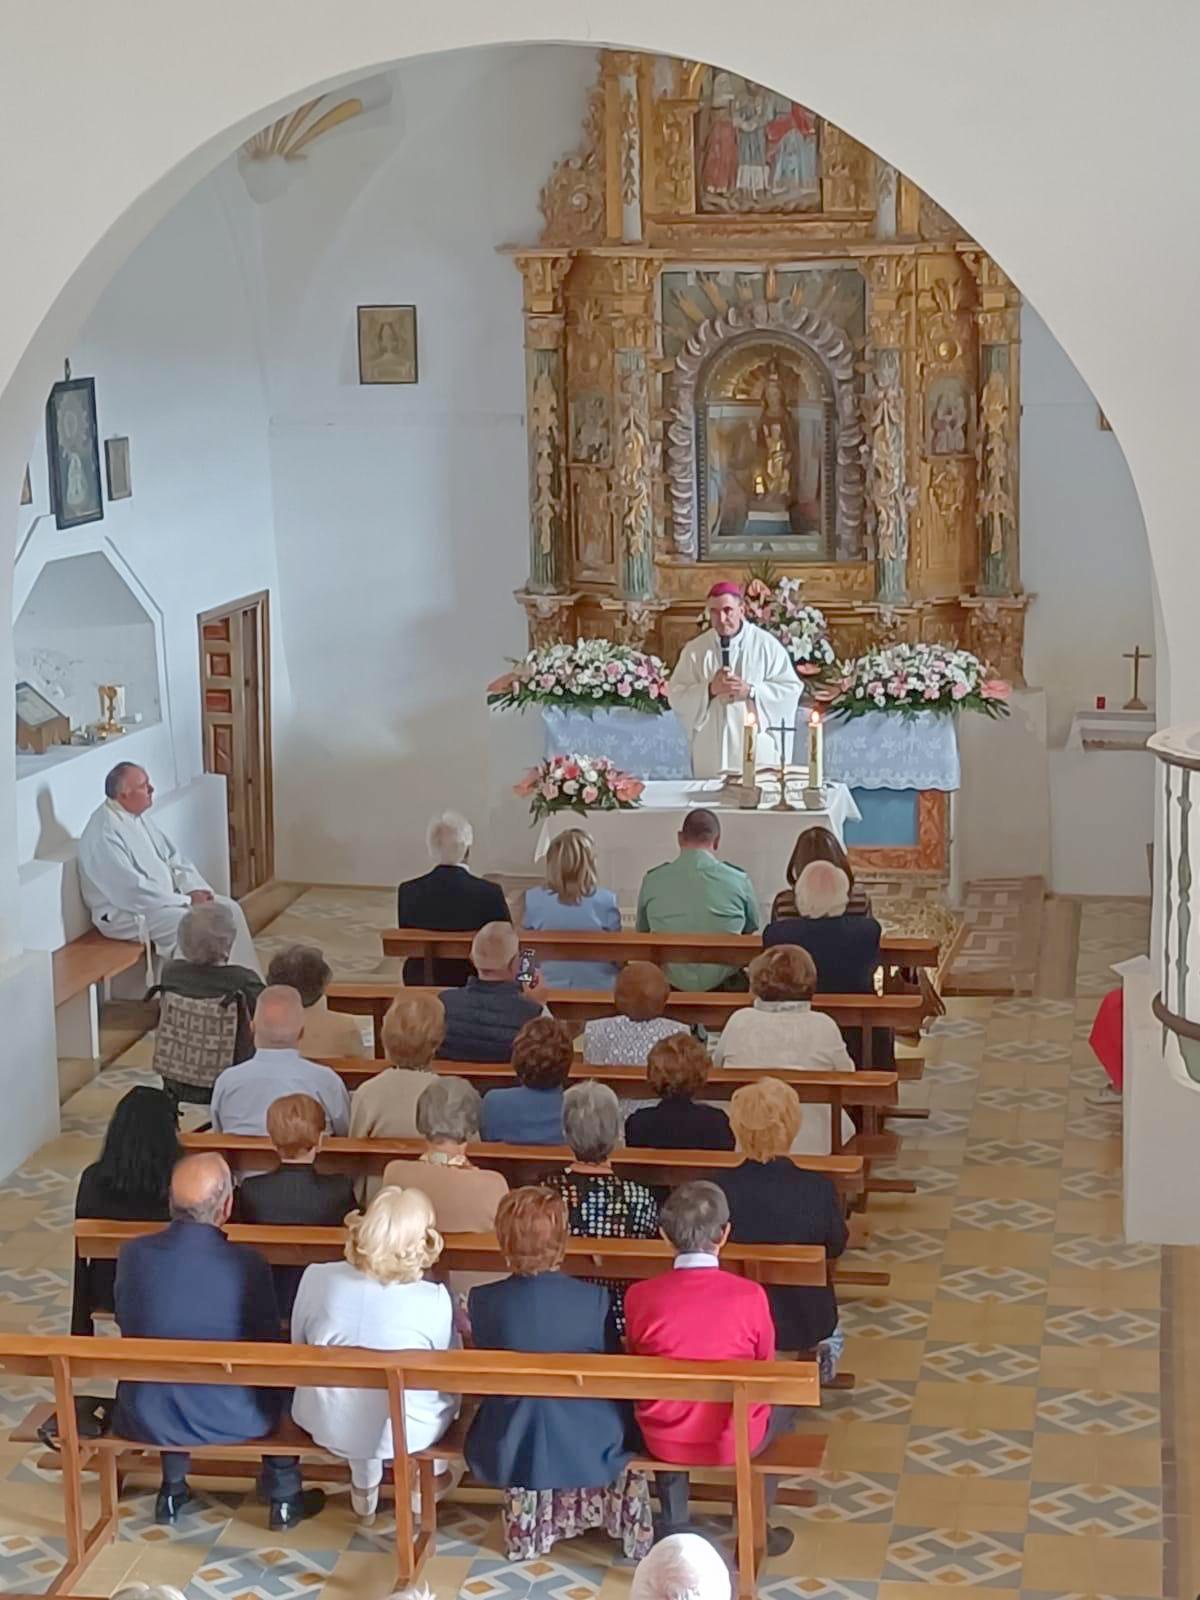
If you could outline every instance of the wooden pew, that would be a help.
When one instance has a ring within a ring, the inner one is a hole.
[[[434,1547],[437,1532],[432,1460],[453,1451],[458,1440],[410,1457],[403,1444],[405,1389],[434,1389],[471,1396],[517,1394],[540,1397],[707,1401],[731,1406],[736,1464],[723,1475],[733,1478],[737,1523],[739,1600],[753,1600],[765,1529],[757,1480],[814,1471],[820,1463],[824,1442],[802,1434],[785,1436],[755,1459],[750,1454],[748,1411],[755,1404],[819,1405],[818,1371],[814,1362],[688,1362],[621,1355],[536,1355],[488,1350],[426,1351],[374,1351],[343,1347],[30,1335],[0,1332],[0,1371],[53,1382],[60,1433],[67,1560],[47,1592],[68,1594],[102,1548],[117,1536],[121,1470],[134,1454],[157,1456],[156,1449],[110,1435],[96,1440],[79,1438],[74,1405],[75,1386],[102,1380],[245,1385],[282,1388],[323,1385],[386,1392],[396,1446],[395,1542],[398,1587],[410,1586]],[[259,1460],[269,1454],[297,1454],[307,1461],[329,1461],[329,1456],[289,1420],[274,1436],[241,1444],[191,1448],[198,1465],[215,1458]],[[83,1475],[94,1468],[100,1474],[99,1516],[90,1527],[85,1524]],[[422,1488],[420,1522],[417,1526],[405,1488],[410,1461],[416,1461]],[[644,1470],[673,1465],[637,1459],[632,1464]]]
[[[674,1186],[738,1166],[744,1157],[731,1151],[648,1150],[620,1147],[610,1157],[618,1175],[654,1186]],[[319,1170],[343,1172],[352,1176],[381,1175],[390,1161],[418,1157],[426,1147],[421,1139],[397,1139],[330,1137],[323,1141],[315,1160]],[[548,1170],[566,1166],[575,1159],[567,1146],[478,1143],[467,1147],[473,1165],[501,1172],[513,1187],[532,1181]],[[214,1151],[224,1156],[234,1173],[272,1171],[280,1162],[268,1138],[211,1132],[181,1134],[180,1145],[187,1151]],[[864,1182],[864,1161],[861,1156],[796,1154],[789,1157],[798,1167],[827,1175],[846,1199],[861,1192]]]
[[[722,965],[743,967],[764,949],[760,934],[674,934],[633,932],[547,931],[519,929],[521,945],[532,950],[541,960],[626,961],[645,960],[659,965],[670,962],[690,963],[708,961]],[[382,932],[383,953],[390,957],[422,959],[426,984],[433,983],[433,961],[440,958],[469,959],[473,933],[400,928]],[[899,969],[936,968],[939,958],[936,938],[884,934],[879,947],[885,974]]]
[[[871,1071],[873,1064],[873,1028],[889,1028],[902,1032],[918,1029],[924,1003],[918,994],[852,995],[822,994],[813,998],[813,1009],[831,1016],[842,1027],[860,1027],[863,1031],[863,1069]],[[382,1056],[381,1031],[382,1019],[399,990],[394,981],[341,981],[331,983],[325,995],[329,1010],[373,1017],[374,1055]],[[664,1014],[674,1019],[719,1030],[733,1014],[751,1003],[750,994],[671,991]],[[572,1026],[613,1014],[613,998],[611,992],[561,989],[548,991],[547,1003],[553,1016]]]
[[[675,1254],[666,1240],[593,1239],[570,1237],[562,1270],[575,1277],[599,1276],[631,1282],[657,1275],[672,1268]],[[826,1285],[835,1263],[827,1263],[823,1246],[793,1245],[728,1245],[721,1251],[722,1268],[762,1284],[818,1287]],[[231,1241],[252,1246],[272,1265],[299,1265],[343,1260],[346,1235],[344,1227],[273,1226],[230,1223],[223,1229]],[[128,1240],[161,1231],[168,1224],[81,1219],[74,1223],[75,1254],[87,1260],[114,1259]],[[435,1270],[506,1273],[509,1268],[493,1233],[453,1233],[443,1235],[444,1247]]]
[[[864,1112],[864,1133],[876,1133],[880,1113],[898,1105],[898,1075],[894,1072],[831,1073],[782,1068],[714,1069],[697,1098],[707,1101],[727,1101],[737,1088],[769,1076],[790,1083],[803,1103],[827,1105],[834,1109],[831,1115],[832,1154],[841,1153],[840,1110],[852,1108]],[[620,1096],[635,1099],[655,1099],[644,1066],[590,1066],[578,1062],[572,1069],[571,1082],[595,1081],[609,1086]],[[472,1083],[481,1094],[494,1087],[512,1086],[515,1081],[510,1064],[443,1061],[433,1061],[430,1069],[442,1075],[462,1078]],[[360,1058],[321,1058],[321,1064],[333,1068],[352,1092],[388,1068],[377,1061]]]

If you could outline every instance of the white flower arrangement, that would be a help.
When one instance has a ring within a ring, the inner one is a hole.
[[[830,707],[831,713],[852,717],[880,711],[912,716],[921,711],[948,713],[970,709],[992,717],[1007,716],[1010,685],[992,674],[979,658],[967,651],[929,643],[899,644],[869,653],[847,664],[847,674]]]
[[[778,640],[786,649],[796,671],[801,677],[826,679],[835,674],[838,663],[836,652],[829,638],[826,619],[821,609],[803,602],[801,581],[788,577],[774,579],[769,575],[751,577],[745,588],[746,616]]]
[[[603,639],[583,639],[530,651],[514,670],[488,685],[488,704],[502,708],[544,704],[587,710],[623,707],[659,715],[668,709],[666,672],[661,659]]]

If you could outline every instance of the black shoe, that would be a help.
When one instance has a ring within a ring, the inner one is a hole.
[[[269,1528],[274,1531],[290,1528],[319,1513],[325,1505],[326,1495],[322,1489],[306,1489],[289,1498],[270,1501]]]
[[[172,1525],[176,1522],[179,1512],[192,1498],[191,1492],[187,1484],[175,1487],[161,1486],[158,1492],[155,1504],[154,1520],[157,1525]]]
[[[773,1526],[767,1528],[766,1545],[767,1556],[774,1557],[782,1555],[791,1549],[795,1538],[794,1532],[790,1528]]]

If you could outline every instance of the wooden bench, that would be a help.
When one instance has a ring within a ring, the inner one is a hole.
[[[531,950],[542,960],[621,961],[644,960],[660,965],[671,962],[690,963],[709,961],[728,966],[744,967],[764,950],[760,934],[672,934],[633,932],[547,931],[519,929],[521,945]],[[474,933],[397,927],[382,932],[383,953],[390,957],[422,959],[426,984],[432,984],[434,959],[469,960]],[[885,975],[900,970],[938,967],[939,954],[937,939],[884,934],[879,948]]]
[[[842,1027],[859,1027],[863,1034],[863,1070],[873,1069],[873,1028],[888,1028],[903,1032],[918,1028],[924,1004],[919,994],[850,995],[823,994],[813,997],[813,1009],[831,1016]],[[378,980],[360,981],[341,980],[330,984],[325,995],[329,1010],[372,1017],[375,1056],[382,1057],[381,1029],[383,1017],[399,991],[396,983]],[[673,1019],[716,1029],[723,1027],[731,1015],[752,1003],[750,994],[671,991],[664,1013]],[[570,1026],[581,1027],[586,1021],[613,1015],[612,992],[557,989],[549,991],[545,1000],[552,1014]]]
[[[100,1054],[99,1014],[100,995],[111,979],[135,967],[145,959],[145,949],[141,942],[109,939],[93,928],[52,953],[52,972],[58,1055],[98,1061]]]
[[[121,1472],[158,1449],[112,1435],[96,1440],[80,1439],[73,1400],[76,1384],[102,1380],[245,1385],[280,1388],[328,1386],[386,1392],[395,1446],[395,1541],[398,1586],[410,1585],[433,1549],[438,1531],[432,1460],[452,1449],[451,1440],[410,1456],[404,1437],[404,1400],[406,1389],[434,1389],[471,1396],[519,1394],[534,1397],[680,1400],[730,1405],[736,1460],[731,1469],[699,1469],[734,1479],[740,1600],[753,1600],[765,1533],[762,1484],[766,1476],[794,1476],[819,1467],[824,1442],[805,1435],[785,1435],[755,1459],[750,1455],[749,1412],[754,1404],[819,1405],[818,1370],[813,1362],[688,1362],[621,1355],[537,1355],[489,1350],[427,1351],[371,1351],[346,1347],[0,1334],[0,1371],[53,1381],[60,1433],[67,1560],[47,1592],[66,1594],[117,1531]],[[327,1463],[331,1457],[290,1421],[273,1436],[240,1444],[188,1447],[197,1463],[290,1454]],[[99,1517],[90,1527],[84,1525],[84,1470],[99,1472]],[[414,1461],[422,1491],[419,1524],[414,1517],[405,1488]],[[676,1465],[639,1458],[634,1464],[645,1470]]]

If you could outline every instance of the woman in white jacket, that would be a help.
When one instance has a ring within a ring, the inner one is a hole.
[[[346,1261],[310,1265],[303,1274],[292,1313],[292,1341],[313,1346],[346,1346],[380,1350],[446,1350],[456,1343],[451,1296],[444,1285],[423,1280],[423,1274],[439,1257],[442,1247],[431,1202],[420,1189],[382,1189],[366,1209],[347,1218]],[[394,1455],[387,1395],[385,1391],[325,1387],[296,1389],[292,1417],[318,1444],[350,1461],[353,1509],[364,1520],[374,1517],[384,1462]],[[460,1397],[429,1390],[405,1389],[405,1431],[409,1450],[425,1449],[441,1437],[457,1414]]]

